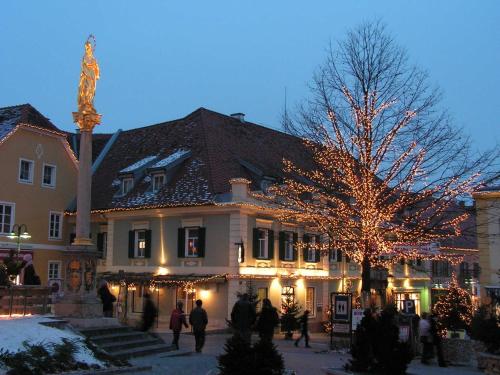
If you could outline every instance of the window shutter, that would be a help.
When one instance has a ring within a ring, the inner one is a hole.
[[[145,258],[151,258],[151,245],[152,231],[150,230],[146,230],[145,233]]]
[[[298,237],[298,233],[294,232],[293,235],[293,245],[294,243],[293,252],[293,260],[296,261],[298,257],[297,256],[297,247]]]
[[[303,248],[303,261],[306,261],[307,259],[308,245],[305,245]],[[309,235],[305,234],[303,236],[303,240],[304,244],[308,244],[310,242],[310,238]]]
[[[205,255],[205,246],[206,232],[206,228],[204,227],[200,227],[198,231],[199,235],[198,241],[199,251],[199,257],[204,257]]]
[[[136,231],[132,230],[130,231],[129,232],[129,242],[128,257],[130,258],[134,258],[135,253],[134,249],[135,245],[135,232]]]
[[[97,236],[97,249],[99,252],[103,252],[104,249],[103,248],[104,243],[103,239],[104,239],[103,233],[98,233]]]
[[[258,258],[259,252],[259,229],[257,228],[253,228],[253,256],[256,260]]]
[[[280,231],[279,234],[279,258],[280,260],[284,260],[285,258],[285,249],[286,233],[282,231]]]
[[[272,230],[268,230],[268,259],[274,259],[274,231]]]
[[[185,256],[185,228],[178,228],[178,257],[180,258],[184,258]]]
[[[321,256],[320,250],[318,249],[316,249],[315,254],[315,262],[320,262]],[[320,245],[321,243],[321,238],[318,234],[315,239],[317,245]]]
[[[340,250],[336,250],[336,254],[337,262],[342,262],[342,251]]]

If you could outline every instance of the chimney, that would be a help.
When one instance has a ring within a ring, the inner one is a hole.
[[[245,114],[240,112],[238,113],[234,113],[230,115],[232,117],[239,120],[240,122],[244,123],[245,121]]]

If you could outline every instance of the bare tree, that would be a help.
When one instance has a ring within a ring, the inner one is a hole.
[[[401,259],[433,257],[441,260],[440,254],[418,252],[419,244],[439,241],[447,237],[460,235],[460,226],[469,213],[460,210],[456,200],[469,194],[489,177],[488,172],[498,154],[498,149],[486,152],[473,151],[469,139],[457,128],[453,126],[449,115],[438,107],[441,97],[440,91],[430,85],[427,73],[409,63],[407,52],[396,44],[380,22],[364,23],[348,33],[346,38],[330,48],[327,59],[315,76],[312,86],[312,98],[298,109],[293,118],[285,117],[285,129],[293,134],[301,136],[314,161],[314,168],[305,170],[290,160],[284,160],[285,178],[281,185],[274,186],[272,200],[280,210],[283,220],[293,220],[314,226],[329,237],[331,248],[340,249],[362,266],[362,289],[365,303],[370,292],[370,271],[372,267]]]

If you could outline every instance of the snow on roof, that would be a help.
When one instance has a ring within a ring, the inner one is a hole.
[[[39,324],[45,322],[50,322],[51,318],[33,315],[29,316],[15,318],[15,317],[0,316],[0,349],[16,352],[25,350],[22,344],[25,341],[34,344],[43,343],[46,348],[50,350],[50,343],[58,344],[61,343],[63,338],[74,340],[78,350],[75,354],[75,360],[90,364],[97,364],[102,366],[104,364],[95,358],[92,352],[88,349],[83,341],[83,338],[70,331],[63,330]]]
[[[13,130],[20,120],[22,113],[22,107],[9,107],[0,109],[0,140],[2,139]]]
[[[167,157],[163,159],[160,160],[150,167],[151,168],[160,168],[165,167],[181,158],[190,152],[189,150],[183,150],[181,149],[176,151]]]
[[[120,173],[129,173],[134,171],[140,168],[153,160],[158,156],[154,155],[153,156],[149,156],[144,158],[121,170],[120,169]]]

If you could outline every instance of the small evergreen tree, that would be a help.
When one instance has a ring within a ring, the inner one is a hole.
[[[6,265],[4,263],[0,263],[0,286],[6,286],[10,285],[10,282],[8,274]]]
[[[298,315],[301,309],[301,307],[295,301],[292,295],[287,295],[282,301],[282,306],[281,325],[282,331],[285,331],[285,339],[293,339],[293,331],[297,329],[299,325],[298,319]]]
[[[281,375],[284,370],[284,361],[282,355],[277,351],[277,347],[269,340],[261,340],[255,344],[253,348],[255,359],[255,370],[254,374],[265,375]]]
[[[220,375],[251,375],[256,373],[253,372],[254,366],[254,354],[251,346],[238,335],[232,335],[226,342],[224,349],[224,353],[218,356]]]
[[[447,294],[440,296],[434,307],[434,311],[437,316],[438,331],[444,335],[449,330],[469,329],[472,319],[474,310],[470,294],[459,286],[455,275],[454,273]]]

